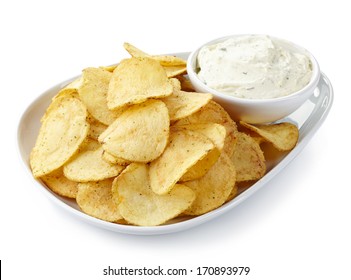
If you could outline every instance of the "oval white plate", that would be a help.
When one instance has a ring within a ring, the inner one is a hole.
[[[252,195],[266,184],[300,153],[324,121],[328,114],[333,102],[333,92],[332,87],[327,77],[322,73],[320,81],[314,95],[296,111],[284,120],[295,123],[299,127],[300,135],[299,140],[295,148],[290,152],[273,160],[268,160],[268,172],[262,179],[243,191],[236,197],[232,200],[219,208],[201,216],[192,218],[174,219],[169,223],[164,225],[153,227],[141,227],[129,225],[121,225],[103,221],[87,215],[82,212],[77,205],[74,200],[61,197],[57,195],[50,190],[39,180],[33,179],[33,183],[43,191],[55,204],[86,222],[98,227],[121,233],[143,235],[151,235],[162,234],[180,231],[196,226],[209,221],[231,210],[240,203]],[[40,119],[51,101],[51,99],[58,91],[76,78],[76,77],[59,84],[49,89],[43,93],[31,103],[23,114],[20,121],[18,129],[18,145],[20,154],[25,166],[26,171],[31,175],[29,164],[29,158],[30,152],[35,143],[36,138],[40,127]],[[176,55],[186,59],[189,53],[177,53]]]

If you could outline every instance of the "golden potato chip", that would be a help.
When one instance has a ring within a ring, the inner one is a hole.
[[[175,78],[179,80],[181,85],[181,90],[191,92],[195,92],[195,89],[189,79],[187,78],[183,75],[177,75]]]
[[[103,66],[98,67],[104,70],[108,71],[112,73],[115,69],[117,66],[117,64],[115,64],[115,65]]]
[[[172,87],[174,88],[172,95],[161,99],[166,105],[168,109],[171,121],[179,120],[180,119],[189,116],[194,113],[198,111],[202,108],[212,100],[212,95],[207,93],[188,92],[182,91],[177,88],[179,86],[180,89],[180,83],[178,82],[176,86]],[[170,79],[174,81],[176,79]]]
[[[222,125],[226,128],[226,138],[223,150],[230,158],[234,150],[236,141],[237,127],[234,121],[230,117],[228,113],[217,103],[211,100],[208,104],[195,113],[185,118],[181,119],[174,124],[176,126],[181,125],[201,123],[206,123],[211,122],[218,123]]]
[[[236,182],[229,195],[226,200],[226,202],[230,201],[236,197],[239,193],[237,192],[239,191],[238,184],[241,182]]]
[[[172,131],[170,135],[169,143],[162,155],[155,160],[150,165],[150,182],[153,191],[158,194],[164,194],[168,193],[183,175],[200,160],[204,158],[209,152],[215,148],[214,144],[206,137],[200,133],[189,130],[180,130],[178,131]]]
[[[169,133],[169,117],[167,108],[164,103],[158,100],[150,100],[140,104],[131,106],[124,112],[100,135],[99,140],[102,143],[104,150],[116,157],[129,161],[140,162],[149,162],[161,155],[167,144]]]
[[[180,81],[176,78],[170,78],[169,81],[171,84],[173,88],[173,92],[177,91],[175,92],[177,92],[181,90],[181,85]]]
[[[82,81],[82,77],[81,76],[77,78],[70,83],[66,86],[65,85],[65,89],[73,89],[78,90],[78,89],[81,85]]]
[[[97,140],[101,133],[106,130],[107,127],[108,126],[100,122],[94,118],[90,115],[89,114],[87,120],[90,125],[90,128],[88,133],[88,137],[92,138],[93,139]]]
[[[219,151],[222,151],[224,147],[226,135],[226,130],[224,126],[220,124],[212,122],[207,122],[209,123],[202,123],[188,124],[186,125],[173,127],[172,129],[176,130],[181,129],[185,129],[195,131],[200,133],[209,138],[214,144]]]
[[[131,44],[127,42],[126,41],[123,45],[123,46],[128,53],[133,57],[151,57],[150,55],[144,52],[138,48]]]
[[[101,148],[101,144],[96,140],[89,137],[86,137],[86,138],[82,143],[79,148],[76,155],[75,156],[83,152],[87,151],[98,150],[96,149]]]
[[[218,159],[223,148],[225,140],[226,134],[225,127],[219,124],[213,123],[203,123],[199,124],[192,124],[181,126],[176,127],[176,129],[186,129],[196,131],[202,134],[208,138],[212,141],[216,148],[211,151],[206,157],[200,160],[193,166],[181,177],[180,181],[187,181],[197,179],[203,176],[211,167]]]
[[[79,183],[78,186],[78,190],[76,199],[77,203],[84,213],[97,218],[103,220],[111,222],[116,222],[122,219],[122,217],[119,212],[117,204],[113,201],[112,194],[112,183],[113,179],[109,179],[97,182]]]
[[[241,120],[240,124],[245,127],[253,131],[264,138],[267,141],[271,143],[276,148],[280,151],[288,151],[294,148],[298,140],[299,136],[299,131],[297,127],[293,124],[285,122],[281,123],[265,125],[252,125],[242,121]]]
[[[200,160],[185,173],[179,180],[179,182],[184,182],[194,180],[199,178],[205,175],[208,171],[216,162],[220,156],[220,151],[216,148],[212,150],[204,157],[204,158]]]
[[[176,56],[168,55],[150,55],[142,51],[136,47],[131,44],[126,42],[123,46],[132,57],[146,57],[151,58],[157,61],[163,66],[186,66],[187,61],[183,59]]]
[[[83,70],[81,83],[78,89],[79,96],[81,100],[86,106],[89,113],[97,120],[106,125],[110,124],[123,112],[123,108],[116,110],[109,110],[107,104],[107,94],[112,73],[103,69],[90,67]]]
[[[61,97],[64,95],[78,95],[78,89],[80,86],[82,81],[81,77],[79,77],[61,89],[52,99],[53,102],[56,98]]]
[[[152,58],[156,60],[163,66],[166,68],[171,67],[178,67],[182,66],[186,68],[186,64],[187,64],[186,60],[183,59],[179,57],[171,55],[153,55]]]
[[[168,96],[172,94],[173,88],[169,81],[165,72],[161,65],[155,60],[148,58],[130,58],[122,61],[113,72],[108,91],[107,100],[109,109],[116,109],[128,105],[141,103],[150,98],[159,98]]]
[[[113,196],[121,214],[126,221],[133,224],[143,226],[154,226],[162,224],[171,219],[179,215],[191,205],[195,198],[194,192],[189,188],[185,186],[177,184],[173,188],[169,193],[163,195],[159,195],[153,192],[150,186],[148,165],[139,163],[132,163],[113,181]]]
[[[124,168],[123,166],[108,163],[102,158],[103,151],[102,146],[96,150],[91,150],[85,151],[79,154],[67,163],[63,167],[64,174],[67,178],[73,181],[81,182],[98,181],[117,176]]]
[[[63,169],[59,167],[59,169],[52,172],[40,178],[45,184],[46,186],[54,192],[62,196],[70,198],[76,198],[77,193],[78,189],[78,183],[70,180],[65,177],[63,173]]]
[[[236,169],[237,177],[237,182],[253,180],[259,179],[265,174],[266,170],[265,159],[262,151],[258,143],[251,137],[245,133],[239,132],[237,135],[237,140],[236,147],[232,156],[231,159]]]
[[[185,182],[183,184],[191,188],[195,192],[196,196],[195,200],[191,206],[186,210],[185,210],[184,214],[191,215],[200,215],[208,212],[212,210],[217,208],[226,202],[227,198],[231,195],[235,186],[236,178],[236,171],[234,165],[226,154],[223,152],[218,160],[204,176],[199,179],[191,181]]]
[[[87,136],[89,129],[89,125],[86,120],[87,116],[87,110],[83,103],[78,99],[70,95],[62,95],[64,96],[54,99],[46,113],[35,144],[30,156],[30,164],[34,177],[40,177],[48,174],[64,165],[76,152],[81,144]]]
[[[164,69],[168,78],[172,78],[186,73],[187,69],[186,66],[163,66]]]
[[[111,154],[106,151],[104,151],[103,154],[103,159],[112,164],[116,164],[120,165],[125,166],[131,163],[131,162],[114,156],[114,155]]]

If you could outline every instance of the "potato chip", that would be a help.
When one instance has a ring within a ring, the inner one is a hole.
[[[150,55],[144,52],[138,48],[131,44],[127,42],[126,41],[123,45],[123,46],[128,53],[133,57],[151,57]]]
[[[153,192],[150,186],[148,165],[139,163],[132,163],[113,181],[113,194],[116,204],[119,204],[119,210],[124,219],[130,223],[141,226],[154,226],[162,224],[180,214],[192,204],[195,198],[194,192],[189,188],[183,185],[176,184],[169,193],[163,195],[159,195]]]
[[[155,60],[148,58],[130,58],[122,61],[113,72],[108,91],[107,100],[109,109],[116,109],[128,105],[141,103],[150,98],[159,98],[168,96],[172,94],[173,88],[169,81],[165,72],[161,65]]]
[[[106,151],[104,151],[102,156],[104,160],[112,164],[116,164],[120,165],[125,166],[131,163],[131,162],[114,156]]]
[[[208,171],[216,162],[220,156],[220,151],[216,148],[212,150],[204,157],[204,158],[200,160],[185,173],[179,180],[179,182],[184,182],[194,180],[199,178],[205,175]]]
[[[174,130],[183,129],[185,129],[195,131],[200,133],[209,138],[214,144],[219,151],[222,151],[224,147],[226,135],[226,130],[224,126],[220,124],[212,122],[207,122],[209,123],[198,123],[185,125],[183,126],[179,126],[173,127]]]
[[[226,202],[227,198],[231,195],[235,186],[236,178],[236,172],[235,168],[233,164],[227,155],[223,153],[218,160],[204,176],[199,179],[183,183],[184,185],[189,187],[195,192],[196,196],[195,200],[191,206],[183,213],[189,215],[200,215],[208,212],[219,207]]]
[[[239,132],[237,135],[237,140],[236,147],[232,156],[231,159],[236,169],[237,175],[237,182],[253,180],[259,179],[265,174],[266,170],[265,160],[264,155],[258,143],[251,137],[245,133]]]
[[[73,89],[78,90],[81,85],[82,81],[82,77],[80,76],[71,82],[66,86],[65,85],[65,89]]]
[[[267,141],[271,143],[276,148],[280,151],[288,151],[294,148],[298,140],[299,136],[299,131],[297,127],[293,124],[285,122],[281,123],[266,125],[252,125],[242,121],[241,120],[240,124],[245,127],[253,131],[264,138]]]
[[[152,58],[156,60],[163,66],[167,68],[170,67],[178,67],[182,66],[186,68],[186,64],[187,64],[186,60],[183,59],[179,57],[171,55],[153,55]]]
[[[117,64],[113,64],[115,65],[103,66],[98,67],[104,70],[108,71],[112,73],[115,69],[117,66]]]
[[[142,51],[136,47],[129,43],[124,43],[124,47],[127,51],[132,57],[146,57],[151,58],[157,61],[163,66],[186,66],[187,61],[183,59],[176,56],[168,55],[150,55]]]
[[[129,161],[142,162],[149,162],[160,156],[167,144],[169,133],[169,117],[167,108],[164,103],[158,100],[150,100],[141,104],[133,105],[120,115],[113,124],[112,124],[100,135],[99,140],[102,143],[104,150],[116,157]]]
[[[200,124],[193,124],[182,126],[176,127],[176,129],[186,129],[196,131],[202,134],[208,138],[212,141],[216,148],[214,149],[204,158],[199,161],[193,166],[181,177],[180,181],[187,181],[197,179],[203,176],[211,167],[218,159],[223,148],[225,140],[226,134],[225,127],[219,124],[213,123],[204,123]]]
[[[87,116],[87,110],[83,103],[78,99],[70,95],[65,95],[55,99],[51,104],[46,113],[35,144],[30,156],[30,164],[34,177],[40,177],[48,174],[64,165],[76,152],[81,144],[87,136],[89,129],[89,125],[86,120]]]
[[[189,79],[187,78],[183,75],[177,75],[175,78],[179,80],[181,85],[181,90],[191,92],[195,92],[195,89]]]
[[[116,110],[109,110],[107,103],[107,94],[112,73],[103,69],[90,67],[83,70],[81,83],[78,89],[79,96],[81,100],[86,106],[89,113],[97,120],[106,125],[110,124],[123,112],[123,108]]]
[[[117,204],[113,201],[112,194],[112,183],[113,179],[109,179],[97,182],[79,183],[78,186],[78,190],[76,199],[77,203],[84,213],[97,218],[103,220],[111,222],[116,222],[122,219],[122,217],[119,212]]]
[[[241,182],[236,182],[229,195],[226,200],[226,202],[230,201],[236,197],[239,193],[239,189],[238,186],[240,183]]]
[[[59,167],[59,169],[52,172],[51,173],[40,178],[45,184],[46,186],[54,192],[62,196],[70,198],[76,198],[77,193],[78,189],[78,183],[70,180],[65,177],[63,173],[63,169]]]
[[[161,99],[166,105],[168,109],[171,121],[179,120],[180,119],[189,116],[194,113],[198,111],[202,108],[212,100],[212,95],[207,93],[203,93],[191,92],[191,93],[180,90],[180,85],[179,81],[175,79],[170,80],[176,81],[172,95]]]
[[[93,139],[97,140],[101,133],[106,130],[107,127],[108,126],[100,122],[94,118],[90,115],[89,114],[87,120],[90,125],[90,128],[88,133],[88,137],[92,138]]]
[[[187,69],[186,66],[163,66],[164,69],[168,78],[172,78],[186,73]]]
[[[176,78],[170,78],[169,81],[171,84],[173,88],[173,92],[172,95],[175,91],[177,92],[181,90],[181,85],[180,81]]]
[[[65,164],[63,169],[64,173],[67,178],[73,181],[81,182],[98,181],[117,176],[124,168],[123,166],[107,163],[102,157],[103,151],[102,147],[95,150],[90,150],[83,152],[79,154],[66,164]]]
[[[79,77],[61,89],[52,99],[52,101],[59,97],[61,97],[64,95],[78,95],[78,89],[80,86],[82,81],[81,77]]]
[[[222,125],[226,128],[226,138],[223,150],[230,158],[234,150],[236,141],[237,127],[234,121],[230,117],[228,113],[217,103],[211,100],[208,104],[195,113],[185,118],[181,119],[174,124],[176,126],[181,125],[201,123],[206,123],[211,122],[218,123]]]
[[[79,149],[77,154],[87,151],[92,150],[96,150],[101,147],[101,144],[96,140],[89,137],[86,137],[86,138],[82,143]]]
[[[214,144],[206,137],[200,133],[189,130],[181,130],[177,131],[172,131],[170,135],[169,143],[162,155],[150,164],[150,181],[153,191],[158,194],[165,194],[169,192],[183,175],[200,160],[204,158],[209,152],[215,148]]]

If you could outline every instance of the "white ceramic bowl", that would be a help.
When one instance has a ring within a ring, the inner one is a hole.
[[[197,92],[203,92],[212,93],[214,97],[214,100],[221,104],[235,120],[242,120],[251,123],[262,123],[273,122],[283,118],[294,112],[298,108],[314,93],[320,78],[320,69],[318,63],[311,53],[305,49],[291,42],[270,36],[269,36],[273,41],[278,43],[285,48],[306,54],[309,57],[312,64],[312,75],[309,83],[302,89],[290,95],[282,97],[265,99],[248,99],[231,96],[211,88],[204,84],[198,77],[196,72],[197,64],[197,56],[201,48],[207,45],[212,45],[227,40],[227,39],[244,35],[232,35],[213,40],[204,44],[191,53],[188,58],[187,65],[187,70],[189,78]]]

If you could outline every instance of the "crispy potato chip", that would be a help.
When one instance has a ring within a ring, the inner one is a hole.
[[[117,176],[124,168],[123,166],[111,164],[105,161],[102,157],[103,151],[102,147],[95,150],[90,150],[83,152],[79,154],[66,164],[65,164],[63,169],[64,173],[67,178],[73,181],[81,182],[98,181]]]
[[[236,147],[232,156],[231,159],[236,169],[237,175],[237,182],[253,180],[259,179],[265,174],[266,170],[265,160],[264,155],[258,143],[251,137],[245,133],[239,132],[237,135],[237,140]]]
[[[214,144],[206,137],[200,133],[189,130],[181,130],[177,131],[172,131],[170,135],[169,143],[162,155],[150,164],[150,181],[153,191],[158,194],[165,194],[169,192],[183,175],[200,160],[204,158],[209,152],[215,148]]]
[[[67,85],[58,92],[52,99],[53,102],[56,98],[61,97],[64,95],[78,95],[78,89],[80,86],[82,81],[81,77],[79,77]]]
[[[128,105],[141,103],[150,98],[159,98],[168,96],[172,94],[173,88],[167,77],[166,73],[160,64],[155,60],[148,58],[130,58],[122,61],[113,72],[108,91],[107,100],[109,109],[116,109]]]
[[[189,79],[187,78],[183,75],[177,75],[175,78],[179,80],[181,85],[181,90],[191,92],[195,92],[195,89]]]
[[[63,173],[63,169],[59,167],[59,169],[52,172],[51,173],[40,178],[45,184],[46,186],[54,192],[62,196],[70,198],[76,198],[77,193],[78,189],[78,183],[70,180],[65,177]]]
[[[123,46],[128,53],[133,57],[151,57],[150,55],[144,52],[138,48],[131,44],[127,42],[126,41],[123,45]]]
[[[226,128],[226,138],[223,150],[230,158],[234,150],[236,141],[237,127],[234,121],[230,117],[228,113],[217,103],[211,100],[208,104],[195,113],[185,118],[181,119],[174,124],[175,126],[182,125],[201,123],[206,123],[211,122],[218,123],[222,125]]]
[[[163,66],[164,69],[168,78],[172,78],[186,73],[187,69],[186,66]]]
[[[179,182],[182,182],[194,180],[199,178],[205,175],[208,171],[216,162],[220,156],[220,152],[216,147],[215,149],[211,150],[204,158],[200,160],[185,173],[179,180]]]
[[[162,66],[167,67],[173,67],[182,66],[186,68],[186,64],[187,64],[186,60],[183,59],[179,57],[171,55],[153,55],[152,58],[158,61]]]
[[[103,66],[98,67],[104,70],[108,71],[112,73],[115,69],[117,66],[117,64],[113,64],[115,65]]]
[[[126,42],[123,46],[132,57],[146,57],[151,58],[157,61],[163,66],[186,66],[187,61],[183,59],[175,56],[169,55],[150,55],[142,51],[136,47],[131,44]]]
[[[176,129],[186,129],[196,131],[202,134],[208,138],[212,141],[216,148],[211,151],[207,156],[199,161],[193,166],[181,177],[180,181],[187,181],[197,179],[205,175],[205,174],[212,166],[218,159],[223,148],[225,140],[226,134],[225,127],[219,124],[213,123],[203,123],[201,124],[193,124],[182,126],[176,127]]]
[[[209,123],[200,123],[190,124],[182,126],[177,126],[173,128],[171,128],[175,130],[184,129],[195,131],[200,133],[209,138],[214,144],[219,151],[222,151],[224,147],[226,135],[226,130],[224,126],[220,124],[212,122],[207,122]]]
[[[195,198],[194,192],[189,188],[183,185],[176,184],[169,193],[163,195],[159,195],[153,192],[150,186],[148,165],[139,163],[132,163],[113,181],[113,195],[115,202],[119,204],[119,210],[124,219],[130,223],[142,226],[154,226],[162,224],[171,219],[179,215],[191,205]]]
[[[175,84],[174,89],[172,95],[161,99],[166,105],[168,109],[171,121],[179,120],[180,119],[189,116],[194,113],[198,111],[202,108],[212,100],[212,95],[207,93],[203,93],[191,92],[191,93],[179,90],[180,86],[179,80],[174,79],[170,79],[177,82],[171,84]]]
[[[101,147],[101,144],[96,140],[89,137],[86,137],[86,138],[82,143],[78,151],[78,154],[83,152],[88,151],[96,150]]]
[[[91,67],[83,70],[81,83],[78,89],[79,96],[81,100],[86,106],[89,113],[97,120],[106,125],[110,124],[123,112],[123,108],[116,110],[109,110],[107,106],[107,94],[110,80],[113,74],[108,71],[104,70],[100,68],[95,68]]]
[[[89,114],[87,120],[90,125],[90,128],[88,133],[88,137],[92,138],[93,139],[97,140],[101,133],[106,130],[107,127],[108,126],[100,122],[94,118],[90,115]]]
[[[208,212],[212,210],[217,208],[226,202],[227,199],[232,192],[235,192],[236,172],[234,165],[226,154],[223,152],[218,160],[204,176],[199,179],[182,183],[186,186],[190,187],[196,194],[196,198],[192,205],[183,214],[194,215],[200,215]]]
[[[106,151],[104,151],[103,154],[103,159],[108,162],[112,164],[116,164],[120,165],[125,166],[131,163],[131,162],[114,156],[114,155],[111,154]]]
[[[89,125],[86,120],[87,116],[87,110],[83,103],[78,99],[70,95],[62,95],[64,96],[54,99],[46,113],[35,144],[30,156],[30,164],[34,177],[40,177],[48,174],[64,165],[76,152],[81,144],[87,136],[89,129]]]
[[[78,89],[81,85],[82,81],[82,77],[81,76],[77,78],[70,83],[64,88],[67,89],[73,89],[78,90]]]
[[[170,78],[169,81],[171,84],[173,88],[173,92],[172,95],[175,91],[177,92],[181,90],[181,85],[180,81],[176,78]]]
[[[169,133],[169,117],[167,108],[164,103],[158,100],[150,100],[141,104],[133,105],[120,115],[113,124],[112,124],[100,135],[99,140],[102,143],[104,150],[116,157],[129,161],[142,162],[149,162],[160,156],[167,144]]]
[[[239,191],[238,184],[241,182],[236,182],[229,195],[226,200],[226,202],[230,201],[236,197],[239,193],[237,192]]]
[[[77,203],[84,213],[97,218],[103,220],[111,222],[116,222],[122,219],[122,217],[119,212],[117,204],[113,201],[112,194],[112,183],[113,179],[109,179],[97,182],[79,183],[78,186],[78,191],[76,199]]]
[[[242,121],[241,120],[240,124],[245,127],[253,131],[264,138],[267,141],[271,143],[276,148],[280,151],[288,151],[294,148],[298,140],[299,136],[299,131],[297,127],[293,124],[285,122],[281,123],[266,125],[252,125]]]

